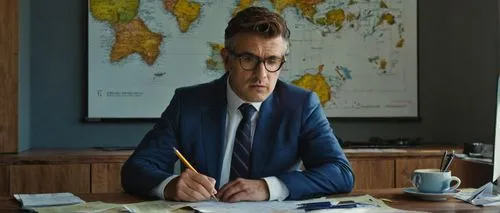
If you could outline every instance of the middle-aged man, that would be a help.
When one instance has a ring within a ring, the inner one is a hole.
[[[351,191],[353,186],[354,178],[351,168],[329,124],[316,94],[278,80],[288,47],[290,33],[285,21],[281,16],[262,7],[251,7],[241,11],[231,19],[225,31],[225,47],[221,52],[226,72],[221,78],[208,83],[176,89],[174,96],[154,128],[147,133],[131,157],[127,160],[122,169],[122,186],[128,193],[141,196],[156,196],[162,199],[186,201],[206,200],[215,195],[221,200],[226,202],[296,199],[301,199]],[[177,147],[199,173],[184,167],[180,175],[174,175],[174,164],[178,159],[172,148]],[[297,170],[302,160],[305,171]]]

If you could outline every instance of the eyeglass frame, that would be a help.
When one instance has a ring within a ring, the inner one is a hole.
[[[266,58],[262,59],[262,58],[251,53],[246,52],[242,53],[237,53],[234,51],[230,49],[227,49],[230,54],[235,57],[238,58],[240,66],[243,70],[248,71],[255,71],[258,66],[262,63],[264,64],[264,68],[269,72],[273,73],[277,72],[281,69],[283,65],[286,61],[285,55],[281,56],[281,62],[279,66],[276,70],[272,71],[267,68],[266,64],[266,60],[267,60],[272,57],[276,57],[274,56],[273,56]],[[241,57],[243,56],[250,56],[255,58],[258,60],[254,67],[251,69],[245,69],[242,64],[242,60]]]

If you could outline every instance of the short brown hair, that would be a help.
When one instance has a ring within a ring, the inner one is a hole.
[[[267,38],[273,38],[277,36],[280,36],[288,43],[290,36],[290,31],[287,26],[286,22],[278,13],[272,12],[266,8],[262,7],[257,7],[253,6],[240,11],[229,21],[227,26],[225,30],[225,46],[228,48],[234,48],[230,40],[234,36],[239,33],[256,33],[263,36]]]

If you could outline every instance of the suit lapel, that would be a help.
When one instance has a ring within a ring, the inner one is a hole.
[[[206,155],[206,163],[208,170],[208,175],[216,178],[217,188],[220,181],[222,154],[222,147],[226,130],[225,124],[226,122],[227,105],[226,90],[226,83],[227,75],[226,75],[216,81],[214,86],[215,88],[210,95],[211,100],[209,104],[203,107],[202,112],[202,138]]]
[[[262,104],[259,113],[259,117],[256,124],[255,134],[253,139],[250,174],[252,178],[260,177],[261,170],[262,170],[268,161],[270,152],[274,146],[275,142],[275,138],[276,129],[279,125],[275,124],[275,122],[278,122],[280,115],[277,114],[283,110],[278,109],[279,105],[277,103],[278,99],[273,92]]]

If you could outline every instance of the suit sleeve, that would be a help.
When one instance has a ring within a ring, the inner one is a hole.
[[[128,193],[139,196],[148,197],[152,196],[151,191],[164,180],[173,175],[174,171],[174,165],[177,160],[176,155],[171,148],[177,145],[180,110],[180,98],[177,89],[167,109],[162,113],[161,117],[150,131],[144,137],[129,159],[123,165],[121,173],[121,180],[123,189]]]
[[[276,176],[283,181],[289,190],[289,195],[287,199],[295,200],[334,194],[337,193],[347,193],[352,190],[354,183],[354,175],[350,165],[332,130],[324,112],[315,93],[310,93],[304,105],[302,112],[302,118],[299,139],[299,152],[305,167],[305,171],[295,171]]]

